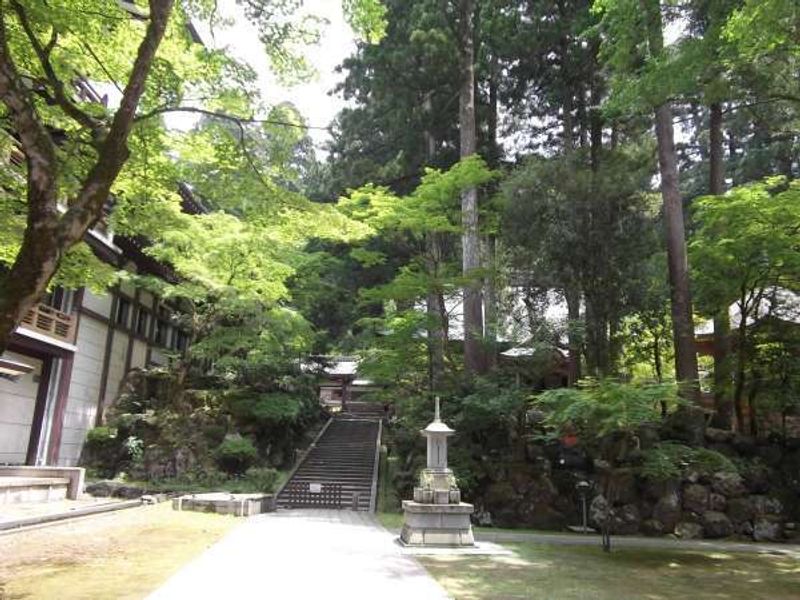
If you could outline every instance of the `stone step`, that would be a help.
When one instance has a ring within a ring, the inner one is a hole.
[[[321,480],[335,482],[364,482],[371,481],[372,477],[371,474],[368,476],[348,476],[342,473],[299,473],[293,480],[301,481],[300,480],[310,481]]]
[[[289,483],[309,484],[314,483],[335,483],[341,486],[341,507],[346,510],[352,507],[354,495],[358,494],[358,510],[369,510],[371,502],[372,482],[375,465],[375,450],[379,429],[379,419],[363,418],[360,413],[357,418],[350,419],[350,415],[337,415],[294,474]],[[288,497],[282,494],[277,499],[277,507],[289,507],[290,503]]]
[[[323,469],[325,468],[302,468],[297,471],[295,475],[302,476],[332,476],[352,478],[372,478],[373,469],[356,471],[349,469],[334,468]]]
[[[298,474],[305,473],[335,473],[343,475],[359,476],[364,477],[371,477],[373,471],[372,467],[355,468],[337,465],[314,466],[308,465],[310,466],[302,466],[297,472]]]

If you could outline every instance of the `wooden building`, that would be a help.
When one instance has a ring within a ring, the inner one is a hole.
[[[72,466],[78,463],[87,432],[102,421],[104,410],[116,398],[126,374],[133,369],[166,364],[170,356],[182,352],[187,347],[189,336],[172,321],[170,307],[147,291],[122,282],[100,296],[87,289],[56,290],[30,311],[13,335],[8,351],[0,357],[0,465],[29,465]],[[114,267],[176,280],[170,268],[156,262],[142,251],[147,241],[117,237],[99,227],[89,232],[85,239],[97,256]],[[186,185],[180,187],[184,211],[196,214],[204,210]]]

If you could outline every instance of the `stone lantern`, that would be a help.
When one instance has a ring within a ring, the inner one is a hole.
[[[435,410],[434,419],[421,433],[427,439],[427,467],[420,472],[419,485],[415,487],[413,500],[403,501],[404,523],[400,539],[403,544],[413,546],[444,546],[457,547],[475,545],[470,519],[474,510],[473,505],[461,502],[460,493],[454,474],[447,466],[447,438],[456,433],[440,420],[440,405],[438,396],[435,400]]]

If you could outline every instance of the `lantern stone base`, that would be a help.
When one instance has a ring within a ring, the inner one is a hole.
[[[456,504],[428,504],[407,500],[402,503],[404,514],[404,523],[400,537],[401,543],[407,546],[470,547],[475,545],[470,516],[475,511],[472,504],[460,502]]]

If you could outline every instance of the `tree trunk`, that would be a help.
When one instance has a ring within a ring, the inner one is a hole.
[[[704,436],[704,415],[699,406],[698,368],[694,334],[682,200],[679,187],[679,176],[674,140],[671,104],[666,101],[655,107],[654,113],[666,239],[675,358],[676,378],[681,386],[681,394],[695,403],[677,411],[673,417],[673,435],[692,444],[702,444]],[[660,59],[663,52],[663,35],[660,0],[639,0],[647,21],[647,34],[650,53],[654,59]]]
[[[498,332],[496,274],[496,256],[497,238],[495,233],[487,233],[483,238],[483,266],[485,274],[483,281],[485,356],[486,370],[493,370],[497,363],[497,349],[496,345]],[[489,102],[487,118],[487,144],[488,160],[490,167],[495,168],[499,165],[499,149],[497,141],[498,111],[498,61],[494,52],[490,58],[489,77]]]
[[[655,124],[665,223],[674,338],[676,375],[678,380],[693,391],[697,390],[698,369],[694,338],[683,211],[679,185],[679,177],[675,147],[671,105],[668,101],[655,108]],[[641,0],[648,24],[648,39],[651,55],[658,59],[663,51],[663,34],[659,0]]]
[[[757,370],[752,372],[750,389],[748,395],[748,406],[749,428],[750,435],[757,438],[759,431],[757,420],[756,400],[760,384],[760,374]]]
[[[496,259],[496,236],[487,234],[484,239],[484,268],[486,275],[484,279],[484,303],[485,325],[485,365],[487,370],[493,369],[497,363],[497,349],[498,321],[496,283],[495,279]]]
[[[580,293],[574,288],[570,287],[565,290],[565,300],[567,305],[568,317],[567,333],[568,337],[568,352],[569,384],[572,385],[581,378],[581,342],[577,330],[580,319]]]
[[[590,44],[592,69],[591,70],[590,101],[591,105],[589,114],[590,124],[590,154],[591,168],[593,172],[597,172],[600,167],[600,158],[602,150],[603,138],[603,126],[604,122],[601,107],[603,92],[603,82],[600,76],[600,67],[598,63],[598,58],[600,46],[599,39],[595,37]]]
[[[498,60],[496,54],[493,53],[490,59],[489,88],[489,103],[487,119],[488,151],[487,161],[492,168],[498,167],[500,156],[500,148],[497,142],[498,136],[497,132],[498,130]]]
[[[712,420],[712,425],[717,428],[730,429],[732,425],[732,406],[730,396],[731,369],[730,360],[730,322],[727,305],[720,307],[713,320],[714,326],[713,342],[714,354],[714,398],[715,414]],[[709,194],[720,196],[724,193],[723,126],[722,105],[718,102],[709,105]]]
[[[0,98],[7,109],[26,158],[28,211],[26,227],[20,249],[11,268],[0,280],[0,353],[6,349],[15,328],[27,312],[42,296],[68,250],[77,243],[100,216],[112,185],[129,155],[127,141],[139,101],[144,91],[145,83],[157,50],[163,37],[173,6],[173,0],[151,0],[148,24],[117,110],[98,147],[97,159],[82,182],[76,197],[69,202],[67,212],[61,216],[57,207],[58,169],[55,148],[38,114],[28,85],[19,74],[9,51],[4,20],[0,22]],[[21,18],[25,15],[21,3],[17,8]]]
[[[466,374],[470,375],[483,373],[485,369],[482,344],[483,332],[483,306],[480,279],[473,273],[480,269],[480,240],[478,224],[478,200],[476,187],[464,191],[461,198],[462,218],[462,268],[466,281],[463,291],[464,357]],[[475,79],[473,24],[475,5],[474,0],[459,0],[459,47],[461,63],[461,81],[459,100],[460,157],[465,158],[476,153]]]
[[[746,337],[746,315],[742,313],[738,330],[736,356],[737,357],[736,364],[734,392],[734,396],[733,400],[734,404],[737,424],[737,430],[742,433],[745,431],[745,421],[744,390],[746,373],[745,369],[746,363],[745,351]],[[745,307],[744,300],[741,300],[741,307]]]
[[[672,114],[669,104],[664,104],[656,109],[656,130],[666,233],[674,343],[675,347],[675,364],[677,380],[695,389],[697,385],[698,371],[692,317],[692,307],[690,291],[683,211],[678,182],[677,160],[674,145]]]
[[[432,393],[439,391],[444,370],[444,358],[446,342],[446,313],[443,297],[438,287],[439,267],[442,259],[441,242],[441,237],[439,233],[432,231],[427,233],[425,238],[426,252],[426,268],[431,281],[435,285],[429,287],[426,298],[426,304],[428,325],[427,336],[429,360],[429,388]],[[433,164],[436,152],[436,141],[430,130],[426,129],[424,135],[426,150],[426,158],[429,165]],[[429,92],[423,102],[429,123],[433,123],[431,94]]]
[[[586,306],[586,318],[585,316],[587,338],[586,343],[587,369],[592,376],[603,377],[609,375],[609,348],[608,319],[603,301],[598,299],[594,293],[589,292],[585,294]]]

